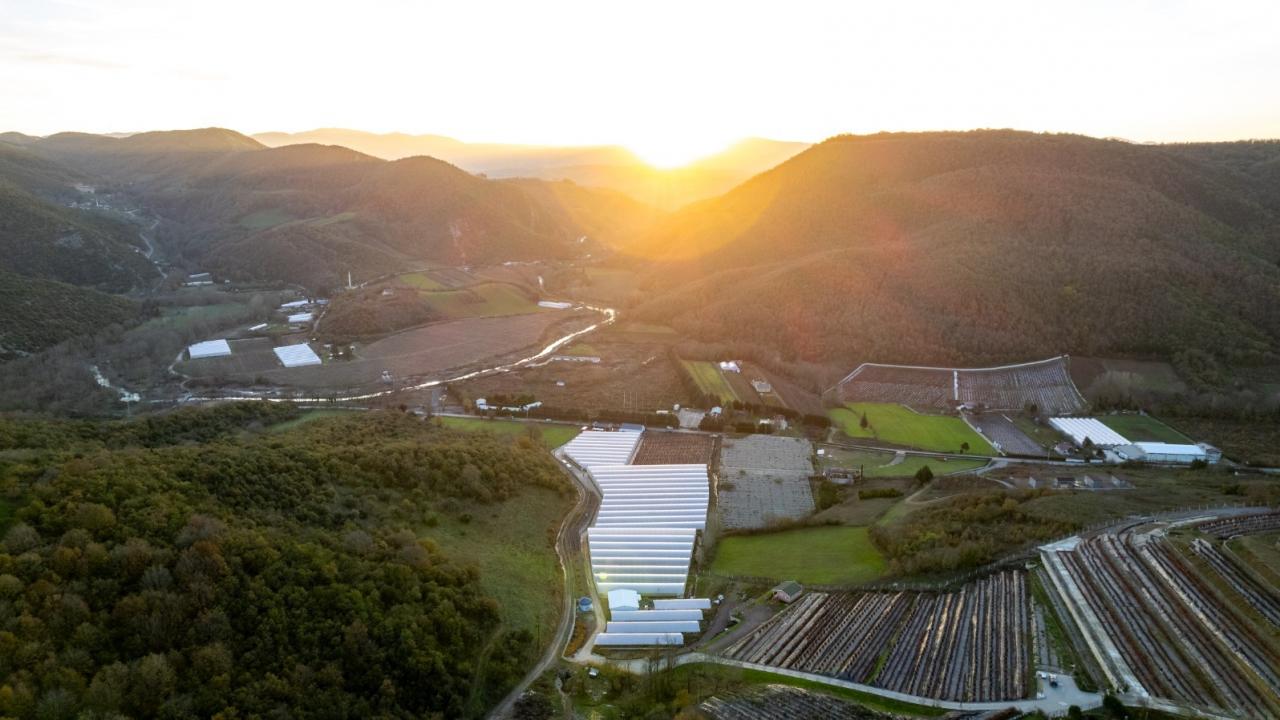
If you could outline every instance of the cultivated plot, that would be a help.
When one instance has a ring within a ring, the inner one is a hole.
[[[808,440],[761,435],[751,435],[746,437],[724,440],[721,456],[721,469],[717,503],[722,526],[729,529],[754,529],[767,527],[780,521],[802,518],[813,512],[814,506],[810,481],[813,470],[811,458],[812,448]]]
[[[725,655],[739,660],[830,676],[918,696],[957,701],[991,701],[1024,698],[1029,664],[1029,602],[1024,574],[1006,570],[948,593],[877,592],[863,593],[808,593],[786,610],[730,646]]]

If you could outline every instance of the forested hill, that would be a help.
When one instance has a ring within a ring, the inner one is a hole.
[[[1280,212],[1280,198],[1245,172],[1183,148],[1138,145],[1083,137],[1002,131],[836,136],[720,197],[674,214],[643,241],[626,248],[650,274],[651,299],[639,314],[671,321],[688,334],[762,352],[853,367],[862,360],[924,364],[982,364],[1062,353],[1176,358],[1194,373],[1219,363],[1253,365],[1280,360]]]
[[[38,155],[24,148],[0,141],[0,269],[25,275],[113,291],[125,291],[154,276],[155,271],[138,249],[138,227],[114,217],[73,207],[71,203],[85,199],[74,184],[89,180],[87,175]]]
[[[614,193],[543,181],[496,181],[473,175],[436,159],[418,156],[389,162],[342,147],[308,144],[267,149],[255,140],[227,130],[205,129],[114,138],[79,135],[55,135],[26,146],[71,167],[80,168],[118,184],[161,218],[160,239],[170,257],[238,279],[297,282],[319,289],[345,281],[348,271],[363,279],[425,261],[460,265],[581,256],[599,248],[601,242],[621,242],[652,222],[656,211]]]
[[[529,633],[501,627],[501,606],[484,591],[478,569],[452,560],[431,538],[434,514],[483,511],[541,487],[568,493],[563,476],[548,455],[532,443],[446,430],[397,412],[324,419],[277,433],[271,427],[296,415],[294,409],[262,403],[183,411],[136,423],[0,419],[0,715],[8,717],[309,717],[458,718],[478,715],[513,685],[538,651]],[[547,543],[547,528],[538,528],[530,543]]]

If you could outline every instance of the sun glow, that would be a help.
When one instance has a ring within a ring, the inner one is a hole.
[[[627,147],[644,162],[658,169],[667,170],[681,168],[695,161],[724,149],[729,143],[710,141],[703,141],[697,138],[682,137],[676,135],[651,140],[627,143]]]

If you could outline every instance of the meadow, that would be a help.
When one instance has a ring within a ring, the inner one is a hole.
[[[846,407],[830,410],[832,421],[849,437],[880,440],[899,445],[940,452],[959,453],[963,443],[968,443],[968,454],[995,455],[995,451],[986,441],[959,418],[947,416],[919,414],[901,405],[882,403],[849,403]],[[866,428],[861,427],[861,418],[865,415],[869,424]]]
[[[965,459],[953,459],[944,461],[940,458],[912,456],[905,457],[902,462],[891,464],[895,456],[894,452],[876,451],[857,451],[834,448],[826,448],[828,460],[823,467],[862,468],[864,477],[871,478],[888,478],[911,477],[923,466],[929,466],[934,475],[942,475],[974,470],[982,467],[986,464],[983,460]]]
[[[726,404],[741,400],[738,395],[727,381],[715,363],[704,361],[682,361],[683,367],[704,394],[717,398]]]
[[[1191,439],[1160,421],[1148,415],[1126,414],[1124,415],[1105,415],[1098,418],[1103,424],[1122,435],[1132,442],[1142,442],[1146,441],[1174,443],[1192,443]]]
[[[531,423],[508,420],[490,420],[478,418],[448,417],[442,416],[437,419],[441,424],[448,428],[467,431],[488,432],[498,435],[515,437],[524,435],[534,428],[539,432],[542,442],[550,449],[557,448],[571,440],[579,434],[581,428],[571,425],[548,423]]]
[[[823,526],[752,535],[723,537],[718,543],[716,555],[711,567],[711,574],[729,577],[739,576],[760,577],[820,584],[855,584],[875,580],[884,574],[886,567],[884,558],[871,542],[866,527]]]
[[[450,318],[493,317],[513,315],[545,311],[516,287],[499,283],[484,283],[459,290],[427,291],[421,293],[421,298],[438,315]],[[423,276],[423,281],[435,282],[430,278]]]

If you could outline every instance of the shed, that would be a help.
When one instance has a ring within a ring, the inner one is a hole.
[[[608,602],[610,611],[619,610],[639,610],[640,598],[639,593],[634,590],[625,588],[612,589],[608,591]]]
[[[773,588],[773,597],[786,603],[791,603],[803,594],[804,589],[802,585],[795,581],[786,581]]]
[[[229,344],[226,339],[217,339],[196,343],[189,346],[188,351],[189,356],[192,360],[197,359],[228,356],[232,354]]]
[[[296,345],[281,346],[273,349],[278,358],[285,367],[297,367],[321,364],[321,359],[307,343],[294,344]]]
[[[313,314],[309,312],[304,312],[300,313],[290,314],[287,319],[288,323],[293,324],[299,324],[309,322],[313,319]]]

